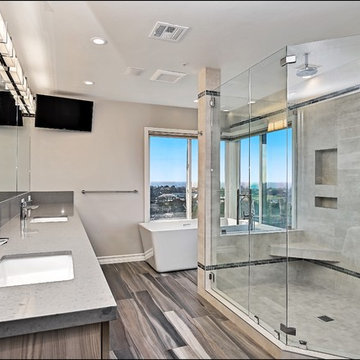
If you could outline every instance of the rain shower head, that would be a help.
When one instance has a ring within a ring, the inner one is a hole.
[[[308,57],[309,53],[305,53],[305,63],[302,67],[297,70],[296,75],[303,78],[309,78],[316,74],[318,70],[317,71],[318,66],[314,65],[310,65],[308,62]]]

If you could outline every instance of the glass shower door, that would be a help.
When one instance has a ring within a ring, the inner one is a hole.
[[[220,107],[219,116],[221,136],[217,148],[220,152],[220,186],[219,190],[220,214],[214,214],[215,205],[212,210],[214,218],[219,218],[220,226],[219,233],[212,234],[212,253],[214,280],[211,287],[225,299],[247,314],[249,310],[248,294],[249,276],[249,256],[250,252],[249,241],[249,203],[247,202],[250,188],[249,183],[249,99],[248,91],[249,73],[245,72],[224,84],[218,90],[220,94]]]
[[[223,177],[220,181],[219,195],[217,201],[224,201],[222,214],[213,214],[213,219],[220,217],[220,233],[212,234],[212,261],[214,277],[212,288],[277,338],[285,342],[287,327],[287,236],[288,184],[287,170],[288,152],[288,134],[292,129],[288,127],[286,101],[286,67],[281,67],[280,60],[287,55],[284,48],[244,73],[224,84],[220,88],[220,113],[219,118],[221,136],[216,148],[220,153],[220,169],[223,169]]]
[[[249,314],[251,318],[277,338],[285,342],[288,329],[287,313],[287,239],[288,179],[287,175],[288,153],[288,132],[292,130],[288,128],[286,86],[287,75],[286,68],[281,66],[281,61],[286,55],[286,49],[282,49],[250,69],[250,97],[249,101],[250,111],[249,156],[249,199],[251,204],[249,230],[250,245],[249,268]]]
[[[211,220],[219,224],[216,232],[212,232],[212,258],[211,269],[214,273],[211,286],[221,297],[234,305],[275,337],[288,345],[352,358],[360,358],[360,346],[357,329],[360,318],[358,308],[360,289],[360,164],[360,36],[349,37],[291,46],[281,50],[220,87],[221,101],[220,118],[221,135],[216,138],[222,173],[217,192],[219,205],[215,206]]]

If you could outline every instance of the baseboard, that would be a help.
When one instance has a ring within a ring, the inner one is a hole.
[[[97,257],[98,261],[99,261],[100,265],[109,264],[121,263],[132,262],[145,261],[145,255],[144,253],[141,253],[137,254],[118,255],[112,256],[103,256]]]

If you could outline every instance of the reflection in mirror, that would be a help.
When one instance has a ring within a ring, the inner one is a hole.
[[[8,199],[22,192],[29,191],[29,128],[23,126],[21,113],[11,93],[5,90],[4,84],[0,82],[0,202]]]
[[[10,122],[15,114],[11,110],[15,108],[15,102],[12,98],[11,94],[1,89],[0,94],[0,175],[0,201],[6,200],[16,194],[16,173],[17,151],[17,135],[16,120],[15,116],[15,124]]]
[[[30,191],[30,129],[30,125],[29,121],[23,121],[23,125],[17,127],[18,146],[17,163],[17,192],[22,193]]]

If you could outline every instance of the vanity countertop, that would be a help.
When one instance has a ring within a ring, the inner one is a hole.
[[[116,318],[116,304],[78,214],[75,209],[70,206],[61,208],[61,214],[69,215],[68,222],[52,223],[27,223],[25,231],[21,231],[19,215],[0,228],[0,237],[9,237],[8,243],[0,247],[0,256],[11,255],[66,251],[72,251],[74,270],[74,280],[6,287],[0,287],[0,338],[37,332],[109,321]],[[32,210],[32,216],[55,215],[59,209],[59,205],[54,206],[41,204],[38,210]]]

